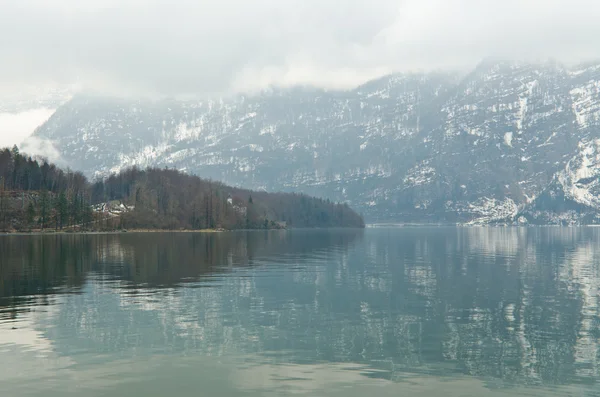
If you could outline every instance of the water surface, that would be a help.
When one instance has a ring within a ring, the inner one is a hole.
[[[170,233],[99,235],[0,236],[0,396],[280,396],[284,395],[339,396],[600,396],[600,319],[598,301],[600,278],[600,228],[402,228],[357,230],[244,232],[209,234]]]

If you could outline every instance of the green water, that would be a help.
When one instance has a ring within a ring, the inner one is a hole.
[[[204,234],[175,233],[147,234],[31,236],[0,236],[0,396],[348,396],[600,396],[600,228],[404,228],[390,229],[247,232]]]

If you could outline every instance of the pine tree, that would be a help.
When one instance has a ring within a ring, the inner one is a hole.
[[[5,197],[5,179],[2,177],[0,177],[0,224],[4,223],[6,219],[7,205]]]
[[[35,208],[32,201],[30,201],[27,210],[27,223],[29,227],[30,229],[34,223],[36,213]]]
[[[91,205],[90,206],[88,202],[87,204],[83,198],[82,199],[82,218],[83,222],[85,225],[89,225],[93,220],[93,211]]]
[[[80,195],[73,194],[71,198],[71,202],[69,207],[71,220],[73,225],[77,225],[81,223],[81,200],[79,196]]]
[[[44,230],[47,220],[49,209],[49,199],[48,194],[46,190],[41,191],[40,202],[40,219],[41,229]]]
[[[68,209],[68,201],[65,193],[61,192],[55,201],[55,215],[56,227],[57,231],[59,228],[62,230],[64,226],[68,221],[69,214]]]

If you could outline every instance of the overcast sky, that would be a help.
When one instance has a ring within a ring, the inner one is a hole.
[[[0,0],[0,90],[13,91],[24,85],[55,83],[79,85],[112,93],[142,95],[215,94],[258,89],[271,85],[312,84],[329,87],[350,87],[387,72],[439,69],[467,69],[488,56],[518,59],[555,59],[569,63],[600,58],[600,1],[591,0],[230,0]]]

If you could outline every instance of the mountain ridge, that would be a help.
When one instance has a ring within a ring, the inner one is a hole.
[[[466,223],[514,222],[552,183],[555,178],[578,153],[578,148],[600,136],[600,62],[568,69],[555,61],[537,64],[487,60],[462,77],[449,73],[395,74],[370,81],[352,90],[335,91],[307,88],[269,90],[255,95],[240,95],[227,99],[196,101],[159,100],[155,101],[125,100],[79,95],[63,106],[35,133],[35,137],[52,141],[68,164],[92,176],[103,176],[132,165],[167,167],[223,181],[234,186],[273,191],[297,191],[348,203],[362,212],[370,222],[386,221]]]

